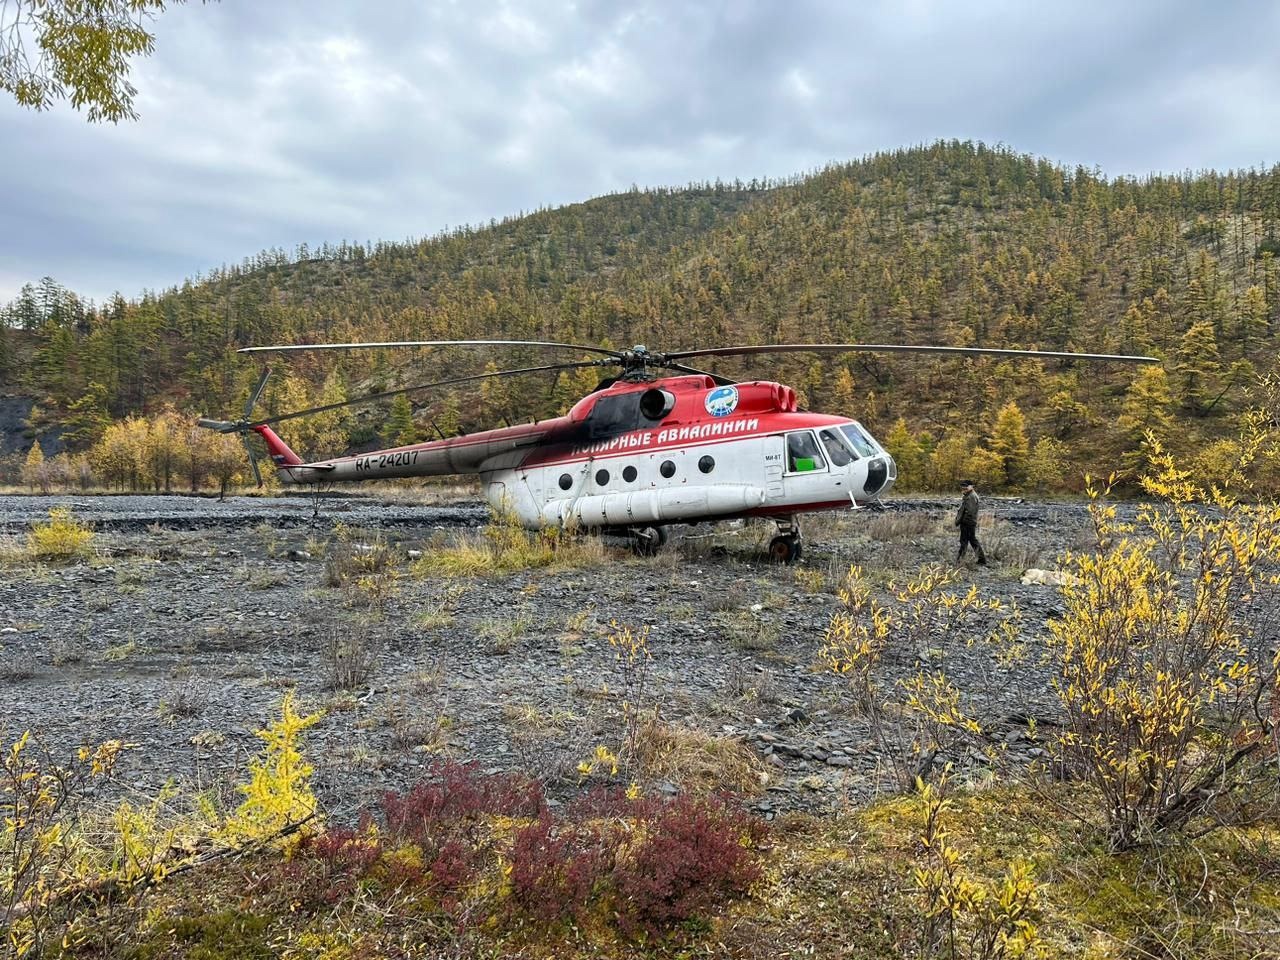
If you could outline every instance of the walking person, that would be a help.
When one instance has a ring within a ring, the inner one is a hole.
[[[977,556],[977,563],[984,566],[987,562],[984,551],[976,536],[979,511],[979,500],[973,481],[965,480],[961,482],[963,497],[955,519],[955,525],[960,531],[959,550],[957,556],[957,564],[961,561],[968,546],[972,546]]]

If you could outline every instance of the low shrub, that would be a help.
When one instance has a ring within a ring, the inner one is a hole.
[[[415,843],[427,850],[441,835],[455,831],[459,825],[492,816],[513,817],[534,817],[545,805],[540,783],[517,774],[479,775],[476,765],[445,761],[433,764],[428,771],[428,778],[403,795],[393,791],[383,795],[381,806],[387,830],[393,838]]]
[[[514,912],[544,922],[572,919],[582,921],[602,884],[613,867],[616,831],[603,824],[585,822],[557,823],[548,810],[544,809],[536,820],[519,830],[513,839],[510,854],[511,867],[509,905]]]
[[[768,828],[723,795],[712,797],[681,796],[671,800],[620,792],[593,791],[559,811],[548,806],[538,783],[514,774],[481,775],[473,765],[443,762],[433,765],[428,779],[405,794],[387,793],[381,801],[382,830],[372,826],[368,815],[357,829],[338,828],[304,842],[299,859],[281,866],[282,878],[310,904],[332,904],[367,880],[374,888],[411,897],[421,894],[458,921],[477,912],[516,921],[585,923],[589,917],[611,916],[625,936],[660,936],[688,920],[706,915],[728,899],[744,895],[763,876],[759,859]]]
[[[28,537],[28,550],[33,557],[41,559],[66,560],[86,556],[90,553],[95,534],[88,526],[75,519],[68,508],[58,507],[50,510],[50,520],[34,523]]]
[[[1094,551],[1070,556],[1065,567],[1074,577],[1062,587],[1064,614],[1048,623],[1057,676],[1053,683],[1066,723],[1054,746],[1064,768],[1093,784],[1100,800],[1094,813],[1105,823],[1113,849],[1126,849],[1175,831],[1201,832],[1246,817],[1255,790],[1274,797],[1276,744],[1280,738],[1280,660],[1273,647],[1280,624],[1280,505],[1239,499],[1228,487],[1201,489],[1151,438],[1153,474],[1141,482],[1154,501],[1140,506],[1133,521],[1122,520],[1115,506],[1095,494],[1090,510],[1098,544]],[[1247,460],[1236,466],[1237,488],[1251,492],[1241,478]]]
[[[762,876],[757,854],[767,834],[763,823],[723,799],[699,799],[684,794],[668,802],[649,801],[639,805],[638,818],[645,822],[632,846],[617,858],[610,880],[618,898],[620,925],[625,933],[658,935],[662,930],[710,912],[718,903],[745,895]]]
[[[270,918],[236,911],[224,911],[219,913],[177,918],[155,933],[129,955],[140,960],[153,960],[173,956],[175,950],[181,951],[178,955],[206,960],[269,960],[278,955],[271,949],[269,934]]]

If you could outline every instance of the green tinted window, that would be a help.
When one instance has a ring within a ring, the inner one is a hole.
[[[788,465],[790,472],[806,472],[826,469],[826,464],[815,436],[811,431],[806,430],[791,433],[787,435]]]

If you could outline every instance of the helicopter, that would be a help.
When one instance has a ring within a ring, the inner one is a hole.
[[[1159,363],[1154,357],[993,348],[881,344],[784,344],[744,345],[661,352],[639,345],[624,350],[549,341],[501,340],[452,340],[278,345],[241,348],[245,354],[453,347],[521,348],[594,354],[595,358],[496,371],[435,381],[256,420],[251,417],[272,370],[264,367],[238,421],[198,419],[198,426],[243,437],[258,485],[263,482],[247,434],[259,434],[282,483],[296,485],[468,474],[479,475],[488,503],[513,514],[525,527],[591,530],[628,537],[637,553],[652,556],[667,542],[669,525],[757,517],[774,521],[778,529],[767,550],[774,562],[793,563],[803,555],[799,516],[811,512],[864,508],[890,492],[898,475],[893,457],[856,418],[801,410],[794,388],[769,380],[736,382],[687,364],[704,358],[789,353],[904,353],[1129,363]],[[314,462],[303,462],[271,427],[283,421],[389,397],[488,379],[588,368],[619,368],[560,417]]]

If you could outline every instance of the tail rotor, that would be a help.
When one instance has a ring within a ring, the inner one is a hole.
[[[256,456],[248,439],[250,429],[252,412],[261,396],[271,372],[270,367],[265,367],[254,388],[250,393],[244,408],[241,421],[222,421],[202,418],[197,420],[197,425],[203,428],[214,430],[221,433],[238,433],[243,443],[258,488],[264,486]]]

